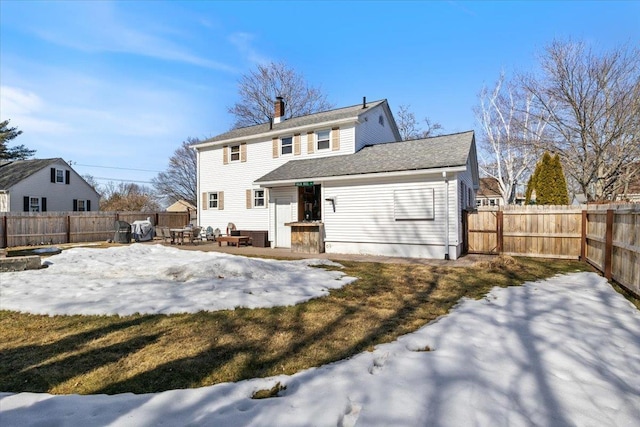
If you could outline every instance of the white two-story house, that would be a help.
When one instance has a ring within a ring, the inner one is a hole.
[[[243,230],[266,230],[272,247],[291,247],[291,223],[322,223],[323,248],[327,252],[455,259],[461,254],[463,246],[462,210],[475,206],[475,192],[478,186],[478,173],[474,134],[470,132],[402,142],[387,100],[376,101],[284,120],[284,102],[277,98],[274,108],[274,119],[268,123],[232,130],[196,145],[198,166],[198,221],[201,226],[225,229],[230,221]]]

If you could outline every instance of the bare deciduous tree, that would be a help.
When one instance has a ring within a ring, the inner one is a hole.
[[[240,78],[238,85],[240,101],[229,108],[228,112],[235,116],[234,128],[248,126],[268,122],[274,113],[274,101],[277,96],[283,97],[286,106],[284,119],[331,109],[332,105],[326,101],[326,97],[319,88],[309,86],[302,75],[282,62],[272,62],[265,65],[258,65],[256,69],[251,71]]]
[[[160,210],[160,206],[157,202],[152,190],[150,188],[133,183],[127,183],[123,182],[116,184],[113,182],[109,182],[101,187],[100,211],[132,211],[151,212]]]
[[[195,206],[197,203],[197,159],[196,152],[189,146],[201,142],[198,138],[194,138],[188,137],[174,153],[169,160],[169,165],[166,171],[159,173],[157,177],[152,180],[152,182],[157,194],[161,197],[172,203],[181,200],[187,201]]]
[[[498,182],[504,204],[514,204],[517,195],[516,190],[518,183],[523,183],[538,157],[536,147],[543,141],[547,122],[545,112],[538,112],[533,110],[532,96],[521,92],[512,84],[505,81],[505,75],[501,74],[492,91],[485,86],[480,93],[480,105],[475,109],[476,117],[482,128],[482,135],[479,142],[480,168],[484,175],[495,178]]]
[[[532,98],[537,109],[548,118],[553,138],[544,142],[542,147],[560,155],[566,171],[590,200],[603,200],[615,198],[616,194],[634,176],[629,176],[626,166],[640,161],[640,49],[623,47],[600,53],[594,52],[582,42],[568,42],[554,41],[545,50],[541,59],[542,74],[537,77],[529,76],[522,79],[523,87]],[[639,174],[638,169],[634,168],[632,174]]]
[[[423,120],[426,127],[426,129],[421,128],[415,117],[415,115],[410,109],[410,105],[400,105],[396,115],[396,122],[402,140],[416,139],[425,138],[438,135],[443,128],[439,123],[431,121],[428,117]]]

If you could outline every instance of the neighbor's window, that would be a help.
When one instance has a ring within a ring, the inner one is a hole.
[[[60,169],[56,169],[56,183],[64,183],[64,170]]]
[[[40,198],[36,197],[30,197],[30,201],[29,208],[30,212],[40,212]]]
[[[77,202],[77,211],[86,211],[86,200],[78,199]]]
[[[239,161],[240,159],[240,145],[233,145],[235,146],[230,146],[230,160],[233,161]]]
[[[209,193],[208,200],[208,205],[209,209],[217,209],[218,207],[218,193],[216,192],[212,193]]]
[[[330,130],[322,130],[324,131],[320,131],[316,132],[317,140],[317,150],[322,150],[329,149],[330,147]]]
[[[293,138],[291,137],[283,137],[285,138],[281,138],[281,154],[284,155],[288,154],[292,154],[293,150]]]
[[[265,205],[265,194],[264,190],[260,189],[262,190],[254,190],[254,207],[264,207]]]

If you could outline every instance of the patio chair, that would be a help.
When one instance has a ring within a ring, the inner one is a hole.
[[[206,229],[205,236],[206,241],[216,241],[216,236],[214,235],[214,231],[212,227],[210,226],[209,225]]]
[[[172,242],[172,238],[171,233],[169,227],[165,226],[161,226],[163,227],[157,227],[158,230],[159,228],[161,238],[163,242],[167,242],[171,243]]]
[[[195,226],[191,228],[191,230],[188,235],[188,240],[189,238],[190,243],[195,244],[196,242],[201,240],[200,234],[201,232],[202,227],[199,227]]]

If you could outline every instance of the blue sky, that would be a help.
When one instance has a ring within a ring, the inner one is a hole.
[[[37,158],[60,157],[73,162],[78,173],[94,175],[100,183],[115,180],[147,182],[168,166],[168,159],[187,137],[205,138],[227,131],[234,121],[226,109],[237,101],[237,80],[260,63],[282,60],[302,74],[311,85],[320,87],[336,107],[360,103],[364,95],[370,100],[386,98],[395,114],[400,105],[409,105],[418,118],[427,117],[442,124],[446,133],[479,128],[473,113],[482,85],[491,85],[502,71],[535,71],[536,55],[555,38],[585,40],[598,49],[608,49],[623,43],[640,43],[640,2],[591,1],[551,2],[464,2],[386,1],[264,2],[56,1],[48,2],[0,0],[0,117],[25,132],[13,142],[37,150]]]

